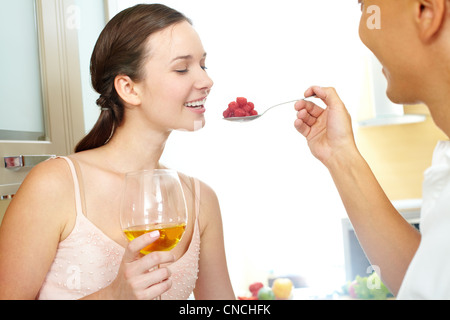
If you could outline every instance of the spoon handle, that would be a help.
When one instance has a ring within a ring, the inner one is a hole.
[[[290,103],[296,102],[300,100],[303,100],[314,97],[317,95],[314,95],[300,99],[293,100],[285,102],[280,103],[273,106],[272,106],[264,111],[261,115],[265,114],[265,113],[271,109],[276,107],[279,106]]]
[[[299,99],[295,100],[294,100],[281,103],[274,105],[265,110],[263,113],[264,114],[268,111],[278,106],[279,106],[290,103],[297,102]]]

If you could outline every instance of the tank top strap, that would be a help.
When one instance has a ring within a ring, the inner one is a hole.
[[[82,214],[82,203],[81,198],[80,187],[78,178],[76,170],[74,164],[70,158],[62,156],[60,156],[56,158],[58,158],[65,159],[68,164],[71,171],[72,176],[73,180],[76,205],[76,209],[77,215]]]
[[[191,180],[192,178],[194,189],[194,204],[195,218],[196,224],[200,231],[200,223],[199,219],[200,207],[200,181],[197,179],[192,177]]]
[[[194,190],[195,208],[195,212],[196,218],[197,220],[199,215],[200,209],[200,183],[198,179],[194,178],[193,177],[194,183]]]

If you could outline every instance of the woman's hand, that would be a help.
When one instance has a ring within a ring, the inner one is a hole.
[[[144,248],[159,238],[159,232],[155,231],[144,235],[135,239],[129,243],[123,257],[121,265],[118,274],[116,278],[109,288],[114,299],[131,299],[148,300],[156,298],[171,288],[173,282],[169,279],[170,275],[169,269],[164,267],[156,268],[161,264],[170,263],[174,261],[173,253],[160,251],[150,253],[144,256],[139,251]]]
[[[349,114],[336,92],[334,88],[325,88],[314,86],[305,91],[305,97],[315,95],[323,101],[327,106],[326,110],[320,107],[310,101],[300,100],[295,104],[295,108],[298,112],[294,125],[297,130],[307,139],[312,154],[328,167],[330,162],[336,154],[344,154],[351,149],[353,152],[356,148],[352,128],[351,119]]]

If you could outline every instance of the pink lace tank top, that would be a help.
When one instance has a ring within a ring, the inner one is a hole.
[[[83,213],[78,178],[73,163],[69,158],[61,157],[67,161],[71,170],[74,184],[77,216],[74,228],[68,237],[59,243],[54,260],[38,294],[37,299],[46,300],[78,299],[93,293],[109,285],[117,275],[125,249],[116,242],[107,236],[89,220]],[[194,179],[195,210],[196,218],[191,242],[185,254],[179,259],[170,265],[172,284],[171,289],[163,294],[161,298],[166,300],[187,299],[193,291],[198,275],[198,264],[200,248],[200,236],[198,219],[200,190],[198,180]]]

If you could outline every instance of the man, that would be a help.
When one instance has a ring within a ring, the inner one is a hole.
[[[432,167],[426,172],[423,188],[423,204],[421,216],[421,234],[406,222],[393,206],[378,183],[371,170],[357,149],[352,130],[350,117],[344,105],[333,88],[311,87],[305,92],[305,96],[317,95],[328,107],[323,109],[311,102],[301,100],[294,105],[298,112],[294,127],[306,138],[311,151],[330,171],[360,242],[371,263],[379,267],[383,281],[398,299],[450,299],[450,141],[440,142],[435,150]],[[446,135],[450,137],[450,0],[359,0],[363,11],[360,27],[360,38],[376,56],[383,66],[383,71],[388,81],[387,96],[394,102],[400,104],[423,103],[427,105],[435,123]],[[372,19],[380,19],[376,24]]]

